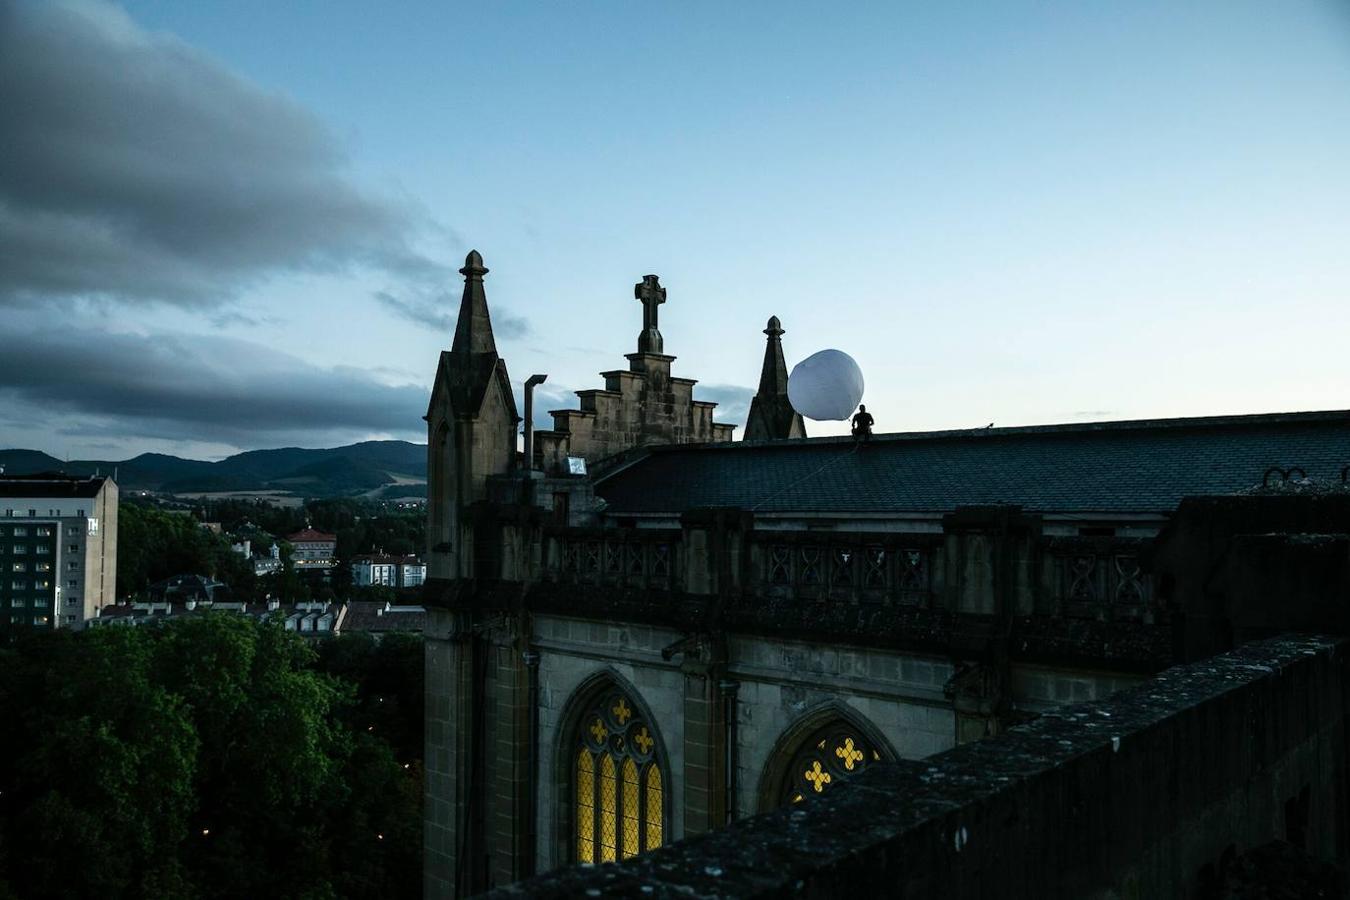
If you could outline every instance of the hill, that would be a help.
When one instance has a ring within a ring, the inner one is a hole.
[[[115,474],[123,489],[173,493],[248,491],[283,491],[303,497],[331,497],[376,492],[388,485],[407,484],[413,488],[407,494],[418,494],[416,486],[426,481],[426,447],[403,441],[370,441],[334,448],[309,449],[296,447],[248,451],[217,461],[192,460],[164,454],[146,453],[127,460],[75,460],[64,462],[42,452],[24,449],[0,450],[0,464],[7,474],[30,474],[46,471],[61,471],[72,475]]]

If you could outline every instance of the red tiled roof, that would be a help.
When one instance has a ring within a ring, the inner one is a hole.
[[[286,536],[286,540],[291,543],[304,542],[336,542],[337,538],[335,534],[324,533],[311,528],[307,528],[303,530],[290,535]]]

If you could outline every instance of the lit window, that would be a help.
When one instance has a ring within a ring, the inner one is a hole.
[[[34,571],[51,571],[51,563],[40,561],[34,564]],[[40,553],[45,552],[45,549],[40,547],[39,550]]]
[[[634,703],[620,692],[609,692],[580,721],[574,769],[576,858],[580,862],[613,862],[662,845],[664,819],[663,780],[656,756],[657,741],[648,724],[636,715]]]
[[[782,794],[784,804],[799,802],[805,797],[820,793],[855,775],[869,765],[882,759],[880,751],[849,723],[841,719],[821,728],[805,741],[787,771]]]
[[[36,536],[51,536],[52,532],[51,528],[47,526],[42,526],[35,529]]]
[[[26,572],[26,563],[17,562],[12,564],[12,571],[17,572]]]

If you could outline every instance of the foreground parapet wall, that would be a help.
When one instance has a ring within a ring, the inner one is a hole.
[[[1146,684],[1101,701],[1053,710],[1026,726],[916,762],[871,767],[857,778],[800,805],[755,817],[618,864],[563,869],[499,890],[492,896],[731,897],[1162,897],[1194,895],[1205,867],[1213,867],[1231,846],[1238,853],[1278,838],[1302,845],[1314,856],[1344,863],[1347,851],[1346,712],[1347,642],[1336,638],[1284,636],[1252,644],[1200,663],[1169,669]]]

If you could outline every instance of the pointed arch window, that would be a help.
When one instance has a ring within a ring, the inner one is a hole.
[[[574,825],[576,861],[599,864],[624,859],[662,845],[665,814],[663,776],[656,755],[656,739],[649,725],[637,714],[633,702],[620,691],[608,691],[582,715],[574,756]]]
[[[819,794],[862,771],[868,766],[883,759],[881,750],[858,729],[846,720],[838,719],[817,730],[804,740],[787,770],[781,790],[781,799],[784,804],[800,802],[807,797]]]

